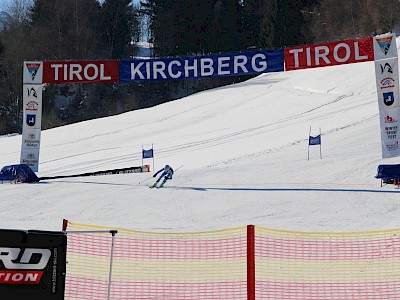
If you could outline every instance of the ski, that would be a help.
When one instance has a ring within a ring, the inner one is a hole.
[[[150,188],[153,189],[151,188],[156,188],[157,187],[157,183],[159,182],[156,182],[152,185],[148,187]]]
[[[166,183],[167,179],[164,179],[161,183],[157,188],[163,188],[165,183]]]

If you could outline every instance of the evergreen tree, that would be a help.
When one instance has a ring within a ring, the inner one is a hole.
[[[323,0],[320,4],[316,5],[313,11],[313,18],[311,21],[311,31],[315,41],[320,42],[358,38],[395,31],[400,22],[400,2],[396,0]]]
[[[276,42],[276,38],[279,33],[277,31],[278,7],[277,0],[269,0],[262,2],[260,10],[261,14],[259,22],[259,28],[260,32],[258,36],[258,43],[260,48],[269,49],[273,49],[281,46]]]
[[[305,21],[302,12],[305,6],[305,2],[298,0],[279,0],[277,7],[276,20],[274,44],[277,47],[292,46],[304,43],[305,39],[302,34],[302,29],[305,25]]]
[[[240,30],[240,9],[238,1],[224,0],[148,0],[143,4],[144,10],[151,18],[151,24],[152,40],[154,43],[157,55],[161,56],[172,55],[188,55],[237,50],[241,49],[242,40]]]
[[[209,34],[206,35],[206,38],[209,42],[208,50],[214,52],[222,52],[237,51],[242,49],[241,27],[240,12],[240,4],[238,1],[224,0],[218,0],[213,3],[212,23],[210,27]]]
[[[150,19],[150,28],[151,34],[150,38],[154,45],[155,55],[158,56],[163,56],[186,55],[190,47],[186,46],[192,43],[193,38],[188,38],[187,33],[192,25],[188,19],[187,11],[184,0],[147,0],[147,2],[142,4]]]
[[[103,40],[107,47],[108,51],[108,57],[111,58],[117,59],[125,57],[129,55],[129,51],[131,47],[131,43],[138,30],[132,27],[137,23],[134,22],[135,18],[135,12],[131,4],[131,0],[105,0],[101,8],[102,13],[103,33]]]
[[[244,44],[245,48],[258,48],[261,46],[260,39],[260,25],[262,6],[262,0],[244,0],[241,4],[241,18],[242,40],[242,44]]]
[[[30,33],[31,43],[40,45],[40,47],[36,47],[36,59],[64,59],[95,58],[98,47],[99,17],[99,3],[95,0],[35,0],[30,11]]]

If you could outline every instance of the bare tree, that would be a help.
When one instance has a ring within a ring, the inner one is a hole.
[[[8,27],[21,25],[28,20],[28,16],[29,8],[31,7],[33,0],[11,0],[7,2],[5,2],[0,6],[0,10],[4,11],[5,12],[9,15],[9,17],[7,21],[7,25]]]
[[[313,13],[312,27],[311,31],[315,38],[315,42],[322,42],[336,40],[358,38],[394,31],[396,27],[400,25],[400,2],[396,0],[323,0],[320,5],[316,7]]]
[[[25,39],[26,35],[26,25],[28,21],[28,12],[32,2],[29,0],[13,0],[3,5],[3,9],[7,12],[9,16],[6,28],[0,32],[0,113],[2,121],[0,130],[4,133],[17,132],[20,130],[20,112],[22,108],[22,63],[29,54],[31,48]]]

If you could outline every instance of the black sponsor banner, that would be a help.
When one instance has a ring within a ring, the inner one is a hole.
[[[61,232],[9,230],[0,230],[0,299],[5,300],[33,299],[50,300],[60,300],[64,299],[66,263],[67,238],[65,233]]]
[[[91,172],[79,174],[68,175],[52,176],[44,177],[40,177],[39,180],[46,180],[57,179],[68,178],[79,177],[96,176],[111,175],[120,174],[135,173],[148,172],[148,168],[140,166],[138,167],[131,167],[118,169],[114,169],[101,171]]]

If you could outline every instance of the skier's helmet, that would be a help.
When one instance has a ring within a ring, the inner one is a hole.
[[[168,172],[170,170],[170,166],[169,165],[165,165],[164,170],[164,171]]]

